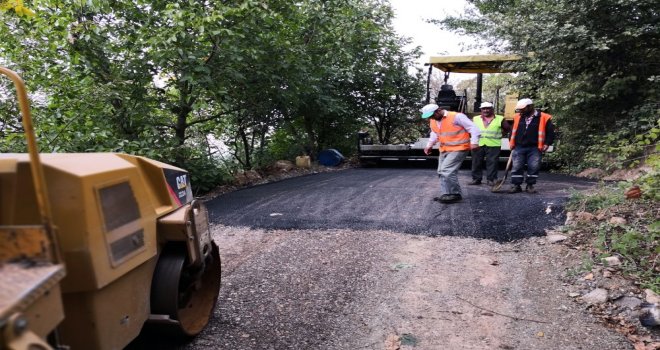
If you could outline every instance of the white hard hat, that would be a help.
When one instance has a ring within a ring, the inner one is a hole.
[[[434,112],[440,107],[436,104],[429,104],[425,106],[420,110],[422,112],[422,116],[420,116],[424,119],[429,118],[432,114],[433,116]]]
[[[532,100],[528,98],[525,98],[518,101],[515,108],[517,109],[521,109],[526,107],[526,106],[534,104]]]
[[[484,102],[482,103],[481,104],[479,108],[481,109],[484,108],[493,108],[493,104],[489,102]]]

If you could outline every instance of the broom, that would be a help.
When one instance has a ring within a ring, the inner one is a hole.
[[[512,150],[509,157],[505,168],[505,172],[503,177],[500,181],[499,179],[496,184],[492,187],[491,192],[498,192],[506,181],[512,165],[512,158],[513,150]]]

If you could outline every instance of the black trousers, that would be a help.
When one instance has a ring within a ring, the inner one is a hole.
[[[500,151],[500,147],[491,147],[483,146],[476,150],[471,150],[472,162],[472,179],[477,180],[482,180],[483,175],[484,159],[486,164],[486,180],[493,181],[497,179],[497,173],[498,159]]]

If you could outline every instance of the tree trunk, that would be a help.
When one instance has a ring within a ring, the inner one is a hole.
[[[186,133],[188,125],[187,120],[188,115],[192,112],[192,99],[189,98],[189,85],[185,82],[180,82],[179,90],[180,96],[178,105],[173,106],[171,109],[176,116],[176,122],[174,126],[175,132],[175,136],[177,140],[177,145],[181,147],[176,152],[175,158],[176,164],[183,167],[186,162],[185,156],[183,153],[183,148],[186,138]]]
[[[244,170],[250,170],[252,167],[251,160],[251,156],[250,143],[244,128],[241,127],[239,130],[239,135],[241,139],[242,145],[243,143],[244,154],[245,160],[243,164],[244,166]]]
[[[313,117],[309,115],[306,111],[302,112],[305,130],[308,136],[308,149],[311,151],[312,155],[318,154],[317,139],[316,135],[314,131],[314,126]]]

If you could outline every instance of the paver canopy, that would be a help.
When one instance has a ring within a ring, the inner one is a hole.
[[[516,61],[520,60],[522,57],[518,55],[508,55],[494,54],[492,55],[479,55],[457,56],[434,56],[430,57],[429,64],[436,68],[445,72],[464,73],[495,73],[510,72],[514,71],[503,67],[504,63]]]

